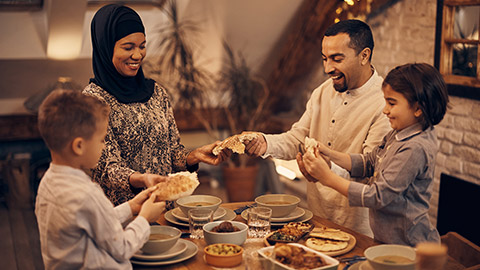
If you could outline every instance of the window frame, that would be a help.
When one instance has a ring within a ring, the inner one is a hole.
[[[460,6],[465,6],[480,5],[480,0],[437,0],[437,8],[436,27],[435,42],[434,65],[440,72],[443,76],[447,84],[449,93],[451,95],[473,99],[480,100],[480,40],[453,39],[455,7]],[[476,77],[463,76],[451,74],[452,66],[452,62],[453,44],[459,44],[457,43],[472,44],[477,44],[477,64]]]

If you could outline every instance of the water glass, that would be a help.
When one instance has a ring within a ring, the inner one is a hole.
[[[213,211],[208,209],[192,209],[188,211],[189,224],[190,232],[190,238],[196,239],[200,239],[204,237],[203,232],[203,225],[213,221]]]
[[[248,232],[248,236],[252,238],[263,238],[270,233],[270,221],[272,213],[272,209],[265,207],[252,207],[247,210],[248,216],[247,223],[249,227]]]

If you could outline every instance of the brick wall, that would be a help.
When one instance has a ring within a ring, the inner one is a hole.
[[[389,70],[398,65],[413,62],[424,62],[433,65],[435,38],[436,0],[399,0],[379,14],[367,20],[372,29],[376,43],[373,56],[373,63],[380,75],[385,77]],[[440,150],[438,155],[433,188],[432,207],[430,211],[432,222],[436,224],[440,174],[445,173],[480,185],[480,102],[473,100],[450,96],[450,101],[451,108],[447,113],[443,121],[436,127]]]

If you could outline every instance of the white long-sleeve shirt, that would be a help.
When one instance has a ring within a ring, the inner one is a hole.
[[[148,239],[150,232],[150,226],[147,220],[140,216],[131,221],[132,213],[128,203],[121,204],[115,208],[105,195],[99,185],[91,181],[90,177],[81,170],[66,166],[51,164],[40,183],[36,200],[35,212],[38,223],[43,261],[46,269],[131,269],[132,265],[129,260],[134,253],[141,248]]]
[[[291,129],[285,133],[274,135],[264,135],[267,142],[267,150],[264,156],[272,156],[276,158],[287,160],[294,159],[298,151],[298,144],[303,144],[306,136],[317,140],[337,151],[349,153],[365,153],[369,152],[382,141],[383,136],[391,129],[388,119],[382,112],[385,104],[381,87],[383,80],[375,70],[370,79],[361,87],[341,93],[335,90],[331,79],[329,79],[313,91],[311,97],[307,103],[305,111],[299,121],[292,125]],[[366,235],[373,236],[368,220],[368,209],[363,207],[350,207],[347,198],[336,191],[319,183],[309,183],[307,185],[307,198],[310,210],[316,215],[322,217]],[[332,171],[345,178],[349,178],[348,172],[337,166],[333,166]]]

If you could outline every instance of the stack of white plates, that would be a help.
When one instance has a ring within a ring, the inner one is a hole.
[[[171,223],[176,225],[188,227],[189,226],[188,219],[188,218],[178,207],[173,209],[166,212],[164,216],[167,221]],[[236,215],[234,211],[230,209],[220,207],[214,212],[213,217],[213,219],[216,220],[231,221],[235,219]]]
[[[153,266],[163,265],[167,265],[181,262],[190,258],[196,255],[198,251],[198,248],[196,244],[190,241],[182,239],[179,239],[174,246],[170,249],[162,253],[158,254],[145,254],[140,250],[134,254],[131,260],[132,263],[140,265]]]
[[[310,210],[299,207],[296,208],[296,209],[286,216],[282,217],[278,217],[276,218],[272,217],[270,221],[271,221],[271,226],[281,226],[285,225],[290,222],[305,222],[309,220],[313,217],[313,213]],[[241,213],[241,217],[245,219],[246,221],[248,218],[247,210],[245,210]]]

